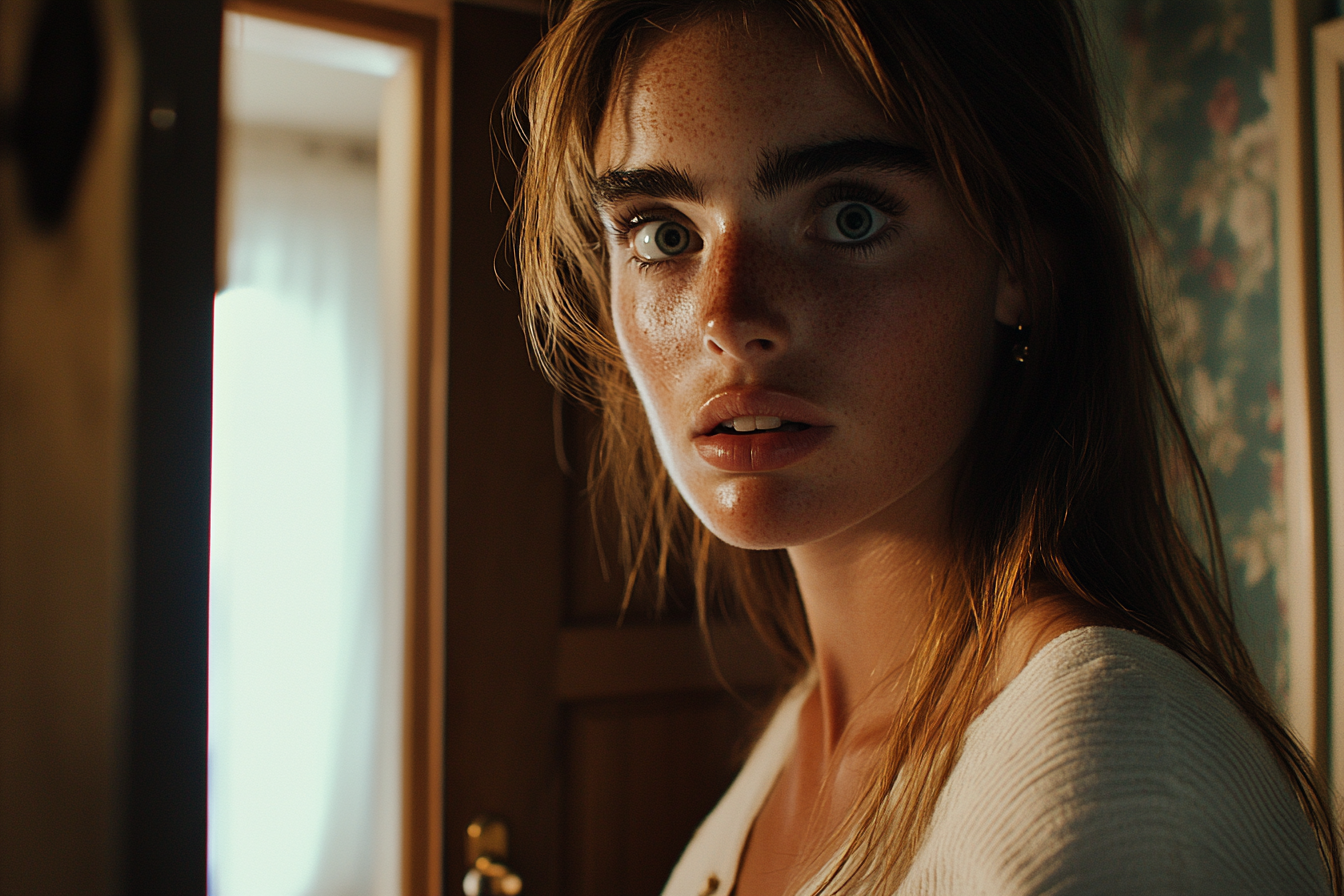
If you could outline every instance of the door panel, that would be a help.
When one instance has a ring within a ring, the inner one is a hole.
[[[705,691],[670,695],[572,703],[566,710],[565,892],[576,894],[657,894],[686,842],[730,782],[738,766],[755,713],[745,704],[726,694]]]

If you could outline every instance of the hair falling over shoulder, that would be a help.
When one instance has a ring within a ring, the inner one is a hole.
[[[1344,890],[1331,797],[1309,757],[1280,720],[1234,627],[1226,568],[1209,490],[1181,418],[1154,339],[1134,249],[1131,200],[1110,156],[1082,25],[1070,0],[774,0],[574,0],[563,8],[515,82],[513,109],[527,140],[513,225],[518,236],[524,324],[541,368],[562,390],[600,412],[603,431],[590,473],[592,486],[609,491],[621,512],[630,588],[641,574],[661,575],[674,555],[693,567],[702,620],[710,598],[739,608],[796,670],[808,666],[812,649],[797,586],[783,551],[745,551],[721,543],[694,518],[669,480],[613,334],[602,227],[591,195],[594,140],[614,86],[642,48],[683,23],[717,15],[740,22],[754,15],[783,16],[818,39],[895,123],[928,154],[967,222],[991,243],[1026,286],[1032,324],[1030,361],[1014,365],[1009,338],[960,480],[953,520],[959,551],[912,669],[911,683],[868,798],[853,810],[843,856],[823,890],[836,893],[860,876],[898,884],[908,869],[979,704],[980,675],[996,658],[1011,610],[1032,586],[1073,594],[1185,656],[1229,696],[1267,741],[1314,828],[1336,895]]]

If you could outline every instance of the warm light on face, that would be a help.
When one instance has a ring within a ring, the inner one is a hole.
[[[680,492],[708,527],[727,542],[753,548],[791,547],[827,539],[861,524],[896,526],[944,513],[958,453],[980,410],[992,364],[995,320],[1017,322],[1022,292],[1000,267],[997,254],[970,232],[921,152],[907,141],[815,44],[791,26],[766,19],[742,27],[702,22],[656,44],[641,58],[611,105],[596,142],[597,195],[609,238],[612,311],[619,343],[648,413],[660,454]]]

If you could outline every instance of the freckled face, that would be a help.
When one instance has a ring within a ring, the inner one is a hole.
[[[995,318],[1015,326],[1022,314],[1022,296],[991,248],[971,233],[927,163],[812,41],[785,23],[755,19],[749,29],[702,22],[648,48],[612,99],[596,142],[597,194],[609,235],[611,302],[617,338],[645,406],[661,456],[682,495],[711,531],[729,543],[748,548],[798,547],[874,527],[922,526],[944,514],[960,448],[977,418],[991,372]]]

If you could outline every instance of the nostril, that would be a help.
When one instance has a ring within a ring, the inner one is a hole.
[[[778,353],[786,343],[781,337],[780,328],[759,320],[728,320],[714,318],[706,321],[703,330],[705,345],[710,352],[716,355],[728,355],[743,361],[748,355]],[[767,331],[770,336],[756,335]]]

